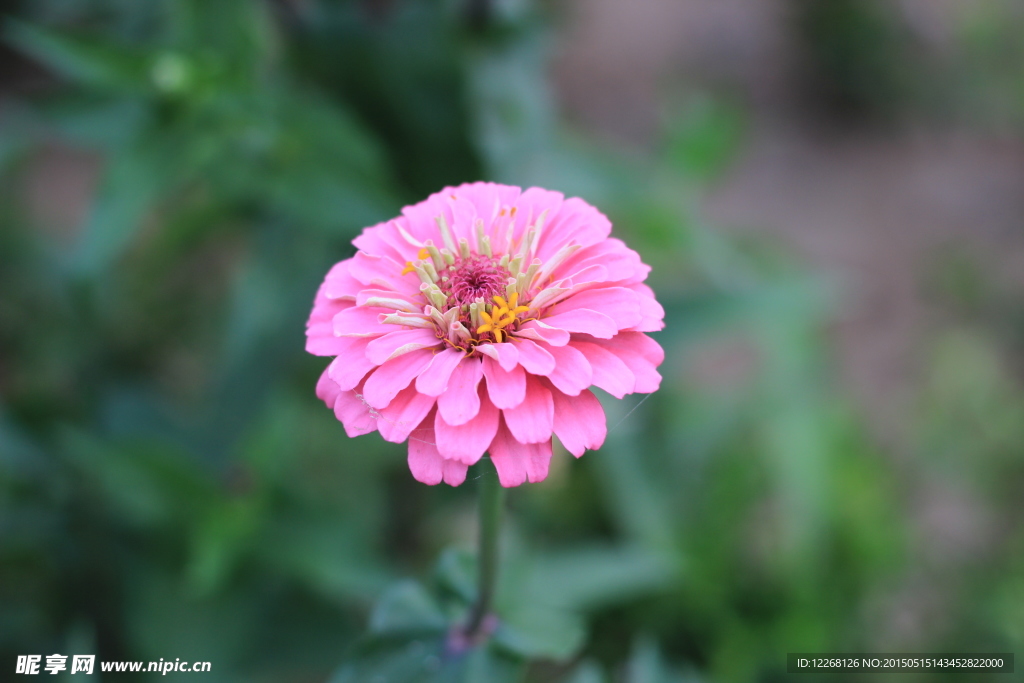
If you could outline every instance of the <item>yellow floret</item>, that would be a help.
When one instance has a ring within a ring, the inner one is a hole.
[[[402,271],[401,270],[401,275],[405,276],[404,275],[415,270],[415,266],[411,261],[407,261]],[[427,259],[429,256],[429,251],[425,248],[421,248],[418,253],[417,256],[420,261]]]

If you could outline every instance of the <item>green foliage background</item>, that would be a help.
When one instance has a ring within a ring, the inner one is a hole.
[[[908,532],[907,488],[923,478],[964,477],[994,506],[1001,542],[986,562],[947,581],[941,611],[950,625],[917,651],[1011,651],[1024,643],[1024,530],[1019,519],[1024,403],[1010,360],[1021,347],[1019,300],[990,315],[976,305],[935,347],[910,448],[925,457],[908,461],[885,457],[834,386],[823,334],[836,294],[771,246],[735,244],[700,223],[693,201],[742,141],[742,112],[707,101],[668,125],[662,153],[651,159],[612,152],[565,129],[556,115],[545,70],[551,30],[541,10],[525,2],[152,0],[7,2],[4,38],[8,47],[44,66],[57,79],[6,109],[0,147],[0,670],[10,673],[18,653],[96,653],[101,660],[175,658],[212,661],[213,681],[338,681],[401,680],[402,656],[424,657],[357,640],[369,623],[387,638],[430,626],[471,590],[471,557],[444,547],[473,548],[475,486],[424,488],[408,475],[403,449],[371,435],[350,441],[312,393],[324,360],[303,354],[303,327],[317,283],[332,263],[351,255],[354,234],[445,185],[477,179],[550,187],[585,198],[608,213],[620,234],[655,268],[650,280],[666,309],[664,389],[648,400],[607,401],[611,431],[605,448],[576,462],[561,452],[548,481],[511,492],[502,604],[511,613],[529,604],[558,609],[522,614],[501,655],[476,663],[463,680],[566,682],[782,681],[787,651],[897,651],[869,629],[899,596],[916,548]],[[81,229],[63,243],[34,223],[22,197],[33,154],[53,140],[102,155],[103,175]],[[842,19],[857,3],[845,2],[830,15],[807,20],[824,35],[855,27],[821,62],[844,97],[861,98],[876,61],[857,62],[866,21]],[[1019,71],[983,70],[985,74],[1020,85]]]

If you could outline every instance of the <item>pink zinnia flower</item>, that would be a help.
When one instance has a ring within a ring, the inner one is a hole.
[[[318,291],[307,328],[307,352],[335,357],[318,382],[317,395],[330,407],[352,437],[376,430],[389,442],[409,441],[408,462],[415,479],[428,484],[462,484],[468,467],[489,452],[504,487],[540,481],[547,476],[554,434],[575,457],[602,445],[607,431],[603,408],[589,388],[593,385],[616,397],[656,391],[662,379],[656,369],[665,356],[660,346],[643,332],[662,330],[664,311],[643,281],[650,269],[622,241],[610,237],[611,223],[585,201],[542,189],[477,183],[446,189],[404,209],[400,217],[364,230],[354,241],[356,256],[334,265]]]

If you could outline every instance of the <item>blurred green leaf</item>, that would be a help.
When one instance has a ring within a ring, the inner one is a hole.
[[[111,261],[120,256],[143,226],[148,212],[154,209],[157,199],[177,183],[176,161],[170,152],[174,144],[170,139],[156,144],[126,148],[111,159],[100,188],[82,231],[75,266],[80,274],[95,277],[110,265]]]
[[[370,618],[369,627],[372,633],[380,634],[444,632],[447,625],[447,620],[440,607],[422,585],[414,581],[407,580],[399,583],[390,588],[377,604]]]
[[[617,509],[616,521],[632,536],[655,548],[671,548],[673,531],[671,524],[672,513],[667,493],[660,490],[662,478],[646,476],[646,464],[636,446],[637,421],[627,422],[628,413],[623,403],[607,401],[606,406],[609,426],[608,447],[595,454],[597,459],[610,502]]]
[[[183,660],[216,662],[229,671],[238,667],[252,643],[262,619],[260,602],[244,591],[227,591],[214,596],[199,598],[174,578],[155,570],[133,576],[130,584],[124,587],[129,600],[124,618],[130,634],[130,646],[143,658],[155,660],[168,655],[162,651],[170,650]]]
[[[369,637],[356,645],[343,665],[331,679],[331,683],[366,683],[377,681],[393,683],[514,683],[521,680],[525,664],[486,647],[476,648],[456,654],[447,651],[444,638],[409,640],[397,638]]]
[[[363,602],[380,593],[387,584],[393,572],[380,563],[356,532],[335,518],[300,518],[279,512],[271,520],[258,540],[257,551],[261,561],[281,574],[303,582],[321,598],[339,602],[356,600]]]
[[[103,89],[116,89],[137,88],[144,83],[148,62],[145,53],[116,47],[111,43],[100,39],[61,35],[45,29],[20,22],[8,20],[5,29],[8,40],[16,46],[65,76],[86,85]]]
[[[51,103],[42,110],[62,136],[66,136],[75,144],[107,150],[113,154],[138,140],[151,112],[146,103],[134,98],[103,99],[99,101],[86,98]]]
[[[692,98],[669,126],[665,152],[668,163],[688,177],[703,181],[713,180],[720,175],[732,160],[741,142],[745,125],[742,110],[723,101],[706,96],[699,96]]]
[[[663,590],[677,575],[678,570],[673,561],[662,554],[642,546],[612,547],[581,547],[531,558],[521,585],[516,585],[517,596],[503,596],[502,600],[512,611],[521,601],[572,611],[581,611],[619,603]]]
[[[627,664],[623,683],[698,683],[701,679],[696,676],[683,674],[673,670],[664,661],[657,643],[648,638],[640,637],[634,642],[632,655]]]
[[[435,575],[441,587],[451,591],[468,605],[474,599],[477,589],[477,567],[476,558],[473,553],[457,548],[448,548],[443,551],[437,564]]]
[[[102,494],[105,505],[128,522],[130,526],[150,527],[171,523],[176,513],[183,512],[194,506],[201,508],[210,503],[212,490],[206,481],[189,469],[188,462],[180,453],[162,444],[139,442],[130,443],[107,442],[85,433],[66,428],[62,433],[63,449],[69,460]]]
[[[265,514],[260,501],[251,497],[225,500],[213,506],[194,532],[192,546],[192,558],[186,570],[189,581],[199,595],[204,596],[215,592],[222,586],[236,566],[244,553],[250,552],[257,537],[257,532]]]
[[[543,72],[545,48],[541,36],[527,33],[522,39],[472,54],[469,85],[474,106],[473,130],[475,139],[494,177],[499,181],[527,185],[533,183],[542,169],[547,154],[556,144],[553,98]]]
[[[601,668],[597,663],[588,660],[575,667],[568,677],[563,680],[562,683],[606,683],[607,679]]]
[[[493,636],[496,644],[519,656],[529,659],[549,659],[557,661],[566,661],[576,655],[585,642],[586,630],[582,617],[568,612],[541,607],[523,606],[501,612],[499,625]]]

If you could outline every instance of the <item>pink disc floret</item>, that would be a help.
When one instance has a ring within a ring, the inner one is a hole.
[[[451,297],[459,305],[468,305],[481,298],[486,302],[491,302],[496,295],[504,295],[506,284],[511,275],[506,267],[501,266],[498,259],[477,254],[471,254],[469,258],[459,258],[450,266],[440,272],[442,278],[438,285],[442,292]]]

